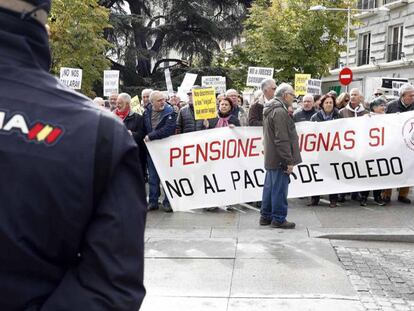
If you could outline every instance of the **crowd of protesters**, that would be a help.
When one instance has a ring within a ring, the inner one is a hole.
[[[155,210],[161,207],[164,212],[173,212],[171,207],[165,195],[161,206],[158,202],[160,195],[160,179],[144,142],[161,139],[177,134],[186,133],[221,127],[250,126],[263,126],[263,114],[264,106],[275,98],[275,93],[277,86],[273,79],[262,80],[261,89],[254,93],[251,106],[236,89],[230,89],[224,94],[217,94],[217,118],[201,120],[196,119],[194,108],[192,90],[188,90],[187,95],[188,100],[184,101],[175,93],[166,96],[165,92],[149,89],[144,89],[141,94],[141,102],[139,106],[132,109],[131,104],[131,96],[125,93],[109,95],[107,102],[101,98],[94,98],[95,104],[111,111],[121,119],[140,148],[140,159],[145,179],[149,186],[149,195],[148,210]],[[297,103],[295,112],[292,105],[287,108],[288,114],[295,123],[304,121],[323,122],[344,118],[359,117],[368,114],[373,115],[377,114],[402,112],[414,110],[414,87],[410,84],[405,84],[401,87],[399,99],[389,101],[381,89],[377,89],[371,97],[364,98],[362,92],[356,88],[351,89],[349,93],[344,92],[338,95],[334,90],[322,95],[314,95],[308,94],[295,99]],[[369,191],[352,193],[333,193],[328,196],[330,207],[336,207],[338,202],[343,204],[349,195],[351,200],[358,201],[361,206],[367,206]],[[391,196],[392,189],[373,190],[374,203],[381,206],[389,204]],[[407,204],[412,203],[408,197],[409,187],[398,188],[398,201]],[[320,196],[313,196],[308,199],[307,206],[317,206],[320,201]],[[261,207],[261,202],[250,202],[250,204]]]

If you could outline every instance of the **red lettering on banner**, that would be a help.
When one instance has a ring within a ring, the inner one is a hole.
[[[174,147],[176,148],[171,148],[170,151],[170,167],[174,166],[173,165],[173,159],[178,158],[181,156],[181,150],[182,149]],[[179,153],[175,153],[174,155],[174,151],[176,151]]]
[[[260,156],[260,153],[253,153],[253,150],[256,149],[257,146],[253,143],[256,141],[259,141],[263,138],[257,137],[251,139],[251,143],[249,151],[249,157],[255,157]]]
[[[380,128],[374,128],[370,129],[369,136],[371,138],[371,142],[368,144],[372,147],[382,146],[384,145],[385,135],[384,127]]]
[[[300,135],[299,139],[299,143],[300,151],[310,152],[329,151],[341,150],[344,149],[349,150],[355,148],[355,141],[354,137],[356,132],[352,130],[348,130],[343,133],[338,132],[316,133],[304,133]]]
[[[349,137],[349,134],[352,134],[352,136],[355,136],[355,131],[351,130],[345,132],[344,138],[346,142],[350,143],[350,146],[346,145],[344,145],[344,149],[349,150],[353,149],[355,146],[355,141],[354,137]]]
[[[194,164],[194,161],[187,161],[187,158],[189,158],[191,154],[187,151],[190,149],[192,149],[196,146],[194,145],[188,145],[183,148],[184,152],[183,163],[183,165],[187,165]]]

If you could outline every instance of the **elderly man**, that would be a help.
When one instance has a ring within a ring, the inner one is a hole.
[[[289,176],[292,172],[294,166],[302,162],[298,141],[298,137],[294,123],[288,112],[288,107],[292,105],[295,96],[293,88],[289,84],[283,83],[276,89],[276,97],[264,105],[263,117],[263,138],[266,175],[263,190],[260,225],[270,225],[274,228],[291,229],[295,228],[295,223],[286,220],[288,210],[287,193],[288,195]]]
[[[116,108],[116,104],[118,96],[118,93],[114,92],[112,93],[111,93],[108,99],[109,101],[110,111],[114,111]]]
[[[261,82],[261,87],[262,95],[258,97],[249,110],[248,125],[251,126],[263,126],[263,112],[264,104],[272,100],[274,96],[276,89],[276,84],[274,79],[266,79]]]
[[[232,113],[237,119],[242,120],[247,120],[246,113],[244,109],[239,104],[239,93],[234,89],[230,89],[226,91],[226,97],[228,97],[232,100],[233,106],[234,107]],[[241,123],[242,126],[246,126],[248,124],[245,124]]]
[[[152,91],[149,98],[149,103],[144,113],[144,123],[147,134],[145,137],[146,142],[165,138],[173,135],[175,131],[176,115],[172,107],[166,103],[163,93],[159,91]],[[154,210],[158,209],[158,200],[160,196],[160,179],[149,153],[147,159],[149,178],[149,201],[148,210]],[[172,209],[166,195],[165,194],[162,207],[165,212],[172,212]]]
[[[51,4],[49,0],[1,0],[0,5],[0,67],[5,74],[0,76],[0,158],[0,310],[40,310],[44,311],[67,310],[113,310],[122,311],[139,310],[145,294],[143,282],[145,217],[146,213],[145,189],[138,161],[138,147],[122,124],[108,112],[96,107],[86,98],[67,88],[49,73],[51,58],[45,25]]]
[[[141,93],[141,104],[144,109],[147,107],[150,102],[149,98],[151,93],[154,90],[150,89],[143,89]]]
[[[364,115],[369,113],[365,108],[363,104],[363,97],[361,93],[358,88],[352,88],[350,92],[350,102],[343,108],[339,111],[339,113],[342,118],[357,117]]]
[[[407,83],[402,85],[399,90],[399,99],[390,102],[387,107],[386,113],[401,113],[414,110],[414,87],[410,84]],[[410,204],[411,200],[407,198],[409,191],[409,187],[400,187],[399,190],[398,201],[406,204]],[[390,201],[392,190],[388,189],[382,193],[383,200],[387,203],[391,202]]]
[[[99,107],[101,108],[105,108],[105,100],[103,98],[99,97],[95,97],[93,100],[94,104]]]
[[[302,109],[299,110],[293,114],[293,118],[294,122],[310,121],[311,117],[317,112],[315,108],[313,95],[311,94],[307,94],[303,97],[302,102]]]
[[[144,119],[140,114],[136,113],[131,110],[131,96],[126,93],[122,93],[118,95],[115,112],[114,113],[121,119],[139,147],[139,154],[140,162],[143,174],[145,180],[147,180],[146,150],[145,145],[143,140],[145,136]]]

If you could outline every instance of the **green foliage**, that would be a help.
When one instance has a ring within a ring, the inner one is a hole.
[[[245,85],[247,73],[247,66],[275,67],[275,78],[279,81],[293,82],[295,73],[310,73],[314,79],[320,77],[327,73],[330,67],[337,60],[340,51],[344,50],[344,46],[339,44],[340,39],[344,37],[347,19],[346,12],[322,12],[308,11],[309,7],[316,5],[323,5],[327,7],[346,8],[344,0],[257,0],[253,4],[245,23],[244,37],[246,41],[243,47],[234,50],[233,55],[223,65],[233,73],[233,79],[236,85]]]
[[[99,5],[96,0],[54,0],[50,17],[49,24],[51,31],[52,69],[52,74],[59,75],[60,67],[66,67],[79,68],[83,69],[82,89],[82,93],[91,97],[95,96],[92,86],[102,80],[103,76],[103,71],[110,68],[110,61],[105,58],[110,45],[103,35],[104,28],[110,27],[109,22],[109,10]]]

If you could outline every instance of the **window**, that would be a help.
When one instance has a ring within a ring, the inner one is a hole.
[[[384,5],[387,4],[398,1],[399,0],[384,0]]]
[[[364,33],[366,34],[361,34],[359,37],[359,41],[358,60],[358,66],[365,65],[369,64],[370,56],[371,33]]]
[[[394,26],[389,29],[388,43],[387,50],[387,61],[389,62],[402,59],[401,58],[402,47],[403,31],[403,27],[404,26],[400,25],[398,26]]]
[[[358,3],[357,8],[360,9],[373,9],[378,7],[377,4],[378,0],[358,0]]]

